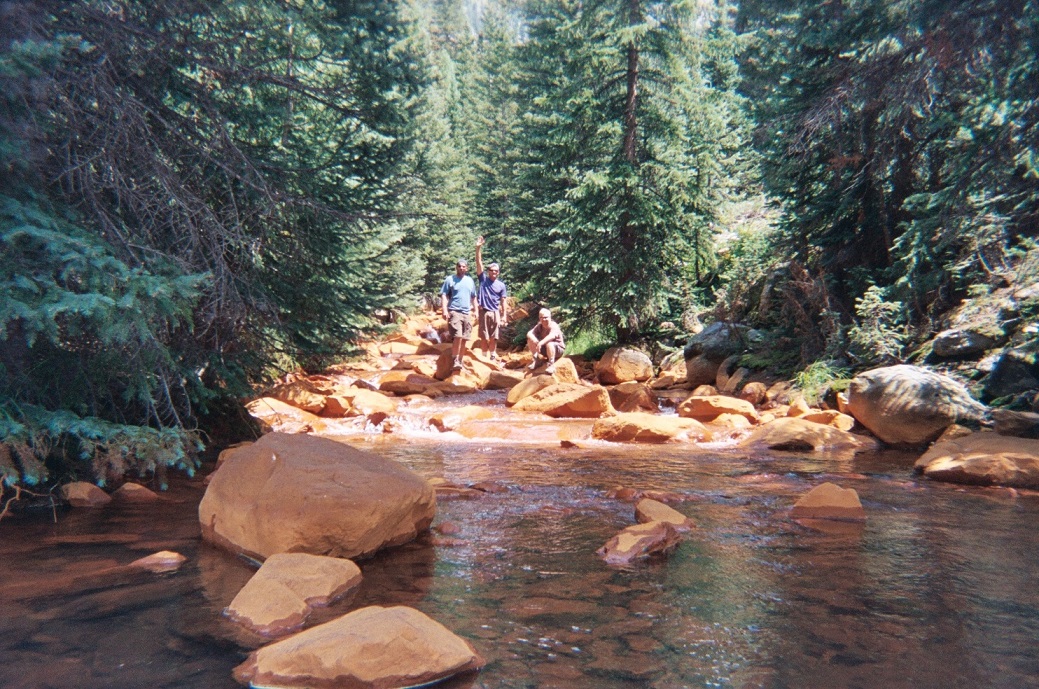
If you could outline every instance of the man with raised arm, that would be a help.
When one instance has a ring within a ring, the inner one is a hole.
[[[507,286],[498,278],[500,271],[499,265],[493,262],[488,265],[485,273],[482,258],[482,249],[485,243],[484,236],[479,236],[476,241],[476,259],[478,290],[477,302],[479,307],[478,332],[481,342],[481,348],[492,361],[497,361],[496,344],[502,326],[507,323],[506,310]]]
[[[459,259],[456,263],[456,274],[447,276],[441,290],[441,299],[443,315],[448,322],[453,341],[453,363],[452,370],[461,370],[465,344],[471,334],[471,312],[476,310],[476,288],[472,278],[467,275],[468,265],[466,259]]]

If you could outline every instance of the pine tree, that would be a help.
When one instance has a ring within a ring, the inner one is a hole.
[[[686,281],[705,281],[713,264],[712,225],[728,157],[738,144],[738,102],[732,68],[734,44],[731,34],[717,29],[716,16],[699,16],[691,3],[662,4],[630,1],[583,4],[547,3],[530,25],[530,39],[524,46],[526,73],[522,89],[529,96],[524,139],[527,158],[523,216],[527,240],[521,250],[530,258],[525,275],[547,302],[614,329],[622,341],[635,336],[667,313],[668,299],[678,294]]]

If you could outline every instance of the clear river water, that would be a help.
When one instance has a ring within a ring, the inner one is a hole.
[[[916,454],[885,452],[835,459],[780,452],[750,453],[731,444],[644,446],[586,443],[564,450],[544,423],[531,422],[520,440],[472,440],[416,428],[392,434],[349,432],[341,439],[401,462],[421,474],[465,485],[489,480],[508,490],[462,499],[439,499],[434,531],[409,544],[358,562],[365,578],[357,593],[317,612],[311,622],[327,620],[361,606],[403,604],[416,607],[472,642],[489,663],[480,673],[447,681],[442,687],[617,689],[699,687],[790,688],[860,687],[913,688],[1039,687],[1039,494],[959,486],[918,479],[910,471]],[[0,686],[8,689],[137,688],[216,689],[236,687],[230,672],[264,640],[247,634],[220,614],[254,570],[254,565],[200,542],[197,515],[207,465],[198,478],[175,477],[159,502],[73,510],[43,517],[0,520]],[[672,555],[626,568],[607,567],[594,553],[614,533],[635,522],[633,504],[607,496],[614,486],[679,492],[686,500],[672,504],[698,525]],[[796,498],[825,480],[857,490],[869,517],[864,523],[797,523],[788,514]],[[129,574],[114,568],[158,550],[177,550],[189,559],[180,570],[167,574]],[[495,407],[499,399],[485,396],[476,401]]]

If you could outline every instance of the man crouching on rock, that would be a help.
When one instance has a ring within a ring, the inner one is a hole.
[[[551,374],[555,372],[555,360],[563,354],[565,347],[563,336],[560,326],[552,320],[550,310],[545,307],[539,311],[538,323],[527,333],[528,348],[534,357],[528,368],[533,371],[541,364],[540,359],[542,358],[549,364],[544,373]]]
[[[471,334],[472,326],[470,313],[476,311],[476,288],[472,278],[467,275],[468,265],[466,259],[459,259],[456,263],[456,274],[447,276],[441,290],[441,299],[443,315],[448,322],[453,341],[453,370],[457,371],[462,369],[462,359],[466,343]]]

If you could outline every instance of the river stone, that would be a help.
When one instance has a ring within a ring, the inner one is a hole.
[[[935,440],[952,423],[977,423],[985,417],[986,407],[972,398],[964,386],[950,377],[911,365],[898,365],[875,369],[858,375],[850,382],[847,412],[884,442],[896,445],[920,445]]]
[[[147,502],[157,500],[158,496],[155,492],[140,484],[132,482],[127,482],[113,492],[112,497],[118,500],[138,502]]]
[[[746,446],[763,445],[774,450],[799,451],[846,450],[862,451],[876,449],[877,443],[871,438],[857,435],[829,426],[797,418],[786,417],[777,419],[769,424],[756,427],[741,444]]]
[[[608,389],[611,401],[615,409],[621,412],[631,412],[644,411],[658,414],[660,410],[656,397],[648,385],[634,381],[630,381],[612,387]]]
[[[382,393],[360,388],[346,388],[327,398],[322,414],[331,417],[346,417],[367,416],[374,413],[394,414],[397,410],[397,404],[396,400]]]
[[[866,515],[855,489],[844,489],[831,482],[827,482],[817,486],[799,499],[791,510],[791,517],[798,519],[819,519],[858,520],[865,519]]]
[[[607,564],[618,565],[627,565],[638,559],[645,558],[654,554],[667,554],[676,548],[683,538],[671,524],[659,521],[653,521],[628,527],[611,538],[596,552]]]
[[[1032,412],[1023,412],[1004,409],[992,409],[991,416],[994,422],[994,430],[1001,435],[1014,436],[1028,438],[1039,438],[1039,414]]]
[[[316,415],[276,399],[268,397],[263,397],[248,403],[245,409],[264,426],[282,432],[295,433],[320,432],[326,428],[324,421]]]
[[[543,389],[556,384],[555,379],[549,375],[537,375],[526,379],[517,384],[508,391],[506,398],[506,406],[512,406],[521,400],[538,392]]]
[[[172,572],[177,570],[188,559],[183,555],[173,551],[163,550],[133,561],[127,567],[145,570],[156,574]]]
[[[670,524],[680,533],[690,531],[694,525],[691,519],[667,505],[656,500],[644,498],[635,505],[635,518],[640,523],[647,523],[655,521],[664,522]]]
[[[362,578],[360,569],[351,560],[300,553],[279,553],[270,556],[237,595],[224,611],[226,616],[256,633],[273,636],[280,635],[301,627],[316,605],[326,605],[360,584]]]
[[[968,329],[950,329],[939,333],[932,342],[932,350],[935,356],[944,358],[964,356],[981,353],[993,347],[996,343],[995,339]]]
[[[740,399],[718,395],[714,396],[700,396],[692,395],[678,405],[678,416],[686,418],[692,418],[702,421],[710,421],[723,414],[738,414],[746,417],[750,421],[757,423],[759,416],[752,403]]]
[[[302,410],[316,415],[321,413],[325,405],[325,395],[320,392],[312,382],[305,380],[297,380],[292,382],[279,385],[272,389],[268,396],[293,406]]]
[[[430,388],[437,388],[438,380],[405,370],[390,370],[379,379],[379,390],[393,393],[398,395],[423,394]]]
[[[553,417],[597,418],[615,415],[608,393],[604,387],[573,384],[554,384],[518,401],[512,408],[518,411],[540,412]]]
[[[798,417],[804,420],[831,426],[843,431],[850,431],[854,427],[855,419],[851,416],[840,412],[834,409],[826,410],[811,410],[807,413]]]
[[[619,347],[614,347],[607,350],[596,364],[594,369],[601,383],[609,385],[635,381],[640,382],[648,380],[653,377],[653,362],[647,354],[634,349]]]
[[[359,688],[390,689],[426,685],[461,673],[480,669],[486,663],[469,642],[454,634],[442,625],[417,610],[403,606],[391,607],[369,606],[254,651],[245,662],[233,670],[236,681],[256,687],[303,688]]]
[[[916,462],[915,468],[929,478],[949,482],[979,485],[995,485],[1022,488],[1039,489],[1039,440],[1001,435],[989,432],[978,432],[970,435],[943,441],[935,444]]]
[[[272,433],[234,454],[215,472],[198,509],[203,538],[235,552],[262,560],[279,552],[301,552],[338,557],[357,557],[370,554],[381,548],[405,543],[429,527],[435,514],[435,496],[432,488],[423,478],[394,461],[323,438]]]
[[[495,370],[490,373],[486,387],[489,390],[510,390],[524,380],[523,374],[517,371],[497,371]]]
[[[61,493],[63,497],[72,507],[85,507],[92,508],[103,507],[112,501],[112,497],[99,487],[91,483],[79,481],[61,486]]]
[[[620,413],[615,416],[598,419],[592,429],[592,438],[613,442],[663,443],[672,440],[694,439],[699,440],[710,440],[711,433],[699,422],[693,419],[686,419],[670,416],[663,416],[639,412]]]
[[[745,345],[743,333],[749,330],[746,326],[732,325],[722,322],[717,322],[708,326],[702,331],[689,339],[684,349],[684,357],[688,360],[701,355],[720,364],[724,359],[745,349]]]
[[[755,381],[756,382],[750,382],[743,386],[739,394],[739,398],[750,403],[756,407],[766,402],[768,397],[768,388],[764,383]]]
[[[1031,390],[1039,389],[1039,358],[1036,354],[1019,349],[1008,349],[1001,354],[995,362],[991,371],[984,379],[984,399],[989,401],[1022,393]]]
[[[463,422],[477,420],[486,420],[494,417],[494,412],[487,407],[476,405],[469,405],[447,410],[432,415],[429,420],[429,424],[442,432],[456,430]]]

